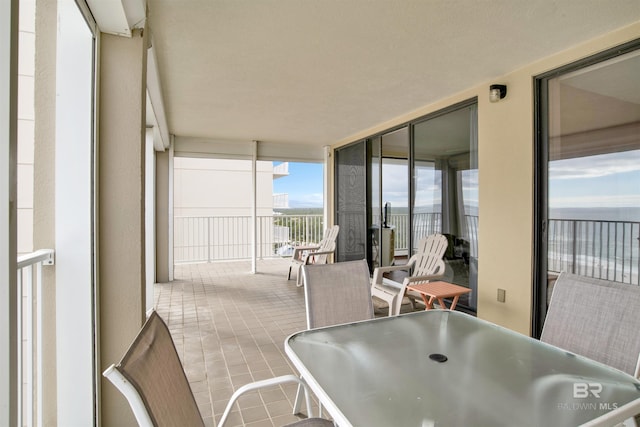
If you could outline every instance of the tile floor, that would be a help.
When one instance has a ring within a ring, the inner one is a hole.
[[[156,310],[168,325],[196,399],[207,426],[216,426],[233,391],[249,382],[297,372],[284,352],[284,340],[291,334],[306,328],[304,289],[296,287],[295,274],[287,281],[289,259],[268,259],[257,262],[257,274],[250,274],[251,261],[176,265],[174,282],[155,284]],[[297,386],[293,384],[275,387],[249,393],[240,398],[227,424],[228,427],[239,426],[264,427],[281,426],[299,420],[292,412]],[[376,307],[376,315],[385,316],[388,311],[386,305]],[[411,311],[411,304],[404,304],[402,312]],[[314,405],[314,415],[319,409]],[[303,404],[302,413],[307,414]]]
[[[156,285],[156,309],[168,324],[202,414],[207,426],[215,426],[221,415],[232,392],[240,386],[253,381],[296,372],[284,352],[284,341],[288,335],[306,328],[304,290],[295,286],[295,279],[287,282],[288,259],[259,260],[256,274],[249,274],[251,265],[249,261],[183,265],[175,266],[175,282]],[[296,391],[296,385],[286,385],[249,393],[240,399],[227,425],[261,427],[279,426],[299,420],[291,413]]]

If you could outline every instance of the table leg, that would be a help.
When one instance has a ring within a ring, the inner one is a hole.
[[[451,305],[449,309],[452,310],[454,310],[457,304],[459,297],[459,295],[456,295],[453,300]]]
[[[433,309],[433,303],[434,297],[429,297],[431,298],[427,299],[427,295],[423,293],[421,293],[421,295],[425,305],[425,310]]]

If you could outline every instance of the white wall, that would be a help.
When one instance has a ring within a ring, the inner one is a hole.
[[[174,216],[250,216],[252,203],[252,185],[251,160],[235,160],[175,157],[174,162]],[[257,166],[257,213],[259,215],[272,215],[273,193],[273,167],[271,162],[258,161]]]
[[[55,176],[56,283],[62,285],[56,287],[57,413],[58,425],[86,425],[95,419],[94,395],[95,391],[94,346],[95,325],[94,308],[94,227],[92,211],[93,205],[93,148],[94,144],[93,127],[93,54],[94,40],[92,32],[73,0],[58,0],[58,21],[56,93]]]
[[[33,251],[33,177],[34,153],[34,129],[35,125],[34,100],[35,50],[35,0],[20,0],[19,17],[18,106],[18,164],[17,168],[18,202],[17,208],[18,238],[18,254],[25,254]]]

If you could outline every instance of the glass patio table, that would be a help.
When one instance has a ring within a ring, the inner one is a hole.
[[[431,310],[421,312],[299,332],[287,337],[284,351],[339,426],[375,427],[404,426],[550,426],[611,425],[640,412],[640,381],[625,373],[499,326],[459,312],[444,310]]]

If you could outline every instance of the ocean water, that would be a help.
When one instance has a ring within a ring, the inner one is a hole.
[[[640,222],[640,207],[626,207],[622,208],[606,207],[591,207],[589,208],[551,208],[549,211],[549,218],[556,219],[596,220],[609,221],[625,221]]]

